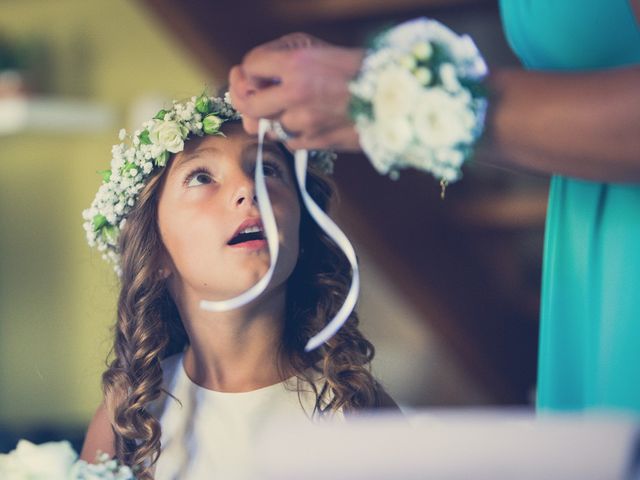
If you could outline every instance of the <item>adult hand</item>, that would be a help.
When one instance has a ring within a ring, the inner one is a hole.
[[[358,73],[365,50],[335,46],[303,33],[293,33],[254,48],[244,58],[242,64],[232,67],[229,77],[230,91],[233,104],[243,116],[243,126],[249,134],[257,134],[259,118],[267,118],[280,121],[283,128],[294,137],[287,141],[287,146],[292,149],[311,149],[360,150],[358,136],[348,113],[349,98],[348,83]]]

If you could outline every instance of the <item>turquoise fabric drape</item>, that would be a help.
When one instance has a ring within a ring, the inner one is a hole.
[[[537,401],[539,410],[617,409],[640,414],[640,184],[618,184],[594,182],[554,175],[551,182],[544,253]],[[570,71],[603,69],[640,64],[640,26],[633,14],[629,0],[502,0],[500,6],[507,39],[527,69]]]

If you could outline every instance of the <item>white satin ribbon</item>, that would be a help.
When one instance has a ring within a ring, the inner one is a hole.
[[[310,215],[332,240],[336,243],[346,256],[351,266],[352,272],[352,280],[349,291],[341,308],[322,330],[310,339],[305,347],[305,351],[310,351],[318,347],[331,338],[347,320],[354,308],[359,294],[359,287],[360,283],[358,263],[354,248],[347,237],[333,221],[315,202],[306,189],[306,177],[308,157],[308,150],[297,150],[295,154],[295,165],[296,175],[302,198]]]
[[[305,351],[310,351],[320,346],[332,337],[348,319],[355,306],[359,293],[360,280],[358,263],[354,248],[346,236],[327,214],[318,206],[306,189],[306,177],[308,158],[308,152],[304,150],[295,151],[295,169],[296,177],[303,201],[310,215],[323,230],[338,246],[343,252],[349,261],[352,271],[352,281],[344,303],[336,314],[323,329],[311,338],[305,346]],[[263,171],[263,145],[265,133],[271,128],[271,121],[262,118],[259,123],[258,146],[255,175],[256,194],[265,234],[269,248],[271,264],[266,274],[252,287],[238,296],[228,300],[220,301],[201,301],[200,306],[205,310],[218,312],[230,310],[245,305],[260,295],[265,289],[271,280],[278,256],[279,244],[277,227],[265,183]]]
[[[272,277],[277,261],[279,250],[279,244],[277,226],[268,194],[264,177],[263,166],[263,147],[264,137],[271,124],[268,120],[261,119],[259,123],[258,147],[255,170],[255,186],[261,220],[269,249],[270,259],[270,265],[266,274],[253,286],[241,294],[231,299],[220,301],[201,300],[200,307],[205,310],[215,312],[220,312],[235,309],[247,304],[264,292]]]

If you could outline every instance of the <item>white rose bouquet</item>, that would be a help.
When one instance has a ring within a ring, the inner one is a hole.
[[[487,102],[482,82],[487,73],[487,66],[471,38],[467,36],[459,36],[437,21],[421,18],[400,25],[382,34],[375,40],[373,48],[366,55],[359,73],[349,86],[352,95],[351,110],[359,135],[362,148],[378,171],[397,179],[399,169],[412,167],[428,171],[444,185],[455,181],[461,177],[460,167],[470,156],[473,145],[482,133]]]
[[[82,460],[78,460],[78,456],[68,441],[44,443],[40,445],[36,445],[26,440],[20,440],[14,450],[7,454],[0,454],[0,479],[5,480],[135,480],[135,476],[129,467],[122,465],[105,454],[100,454],[97,459],[98,463],[90,464]]]

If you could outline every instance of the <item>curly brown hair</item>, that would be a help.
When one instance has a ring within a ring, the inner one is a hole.
[[[122,230],[120,241],[122,275],[111,359],[102,379],[104,398],[115,436],[116,458],[137,470],[138,479],[152,479],[151,468],[160,455],[161,425],[147,407],[164,393],[161,360],[186,348],[189,340],[166,282],[158,273],[165,251],[157,225],[157,209],[159,196],[167,167],[153,175],[141,193]],[[350,265],[340,250],[315,223],[305,208],[301,208],[300,239],[301,253],[287,284],[285,327],[280,347],[287,361],[287,366],[277,365],[283,378],[292,375],[313,388],[316,398],[314,415],[322,415],[340,409],[345,412],[381,406],[383,391],[370,372],[370,363],[374,356],[374,346],[359,332],[357,315],[354,311],[338,333],[322,346],[311,352],[305,352],[304,348],[309,338],[322,329],[342,305],[350,283]],[[310,167],[307,183],[309,193],[323,210],[327,210],[334,191],[333,185],[326,176]],[[293,161],[291,154],[281,146],[291,168]],[[322,382],[317,386],[317,374],[321,374]]]

